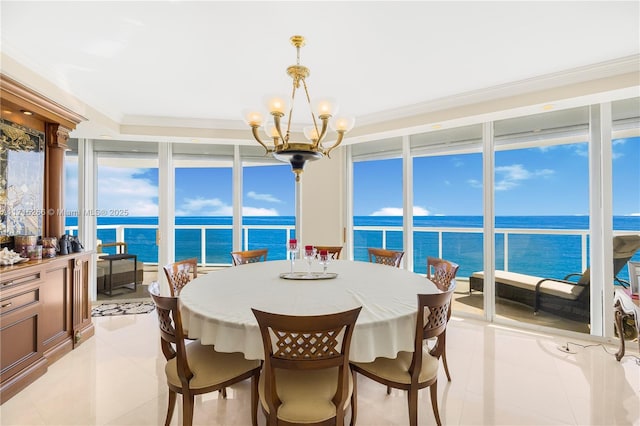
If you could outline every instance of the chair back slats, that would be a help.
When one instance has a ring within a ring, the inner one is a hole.
[[[400,268],[401,261],[405,252],[392,250],[378,248],[368,248],[369,261],[372,263],[377,263]]]
[[[317,249],[318,253],[322,250],[326,250],[331,259],[336,260],[338,260],[340,257],[342,246],[320,246],[316,245],[315,248]]]
[[[170,286],[171,296],[178,297],[182,289],[191,281],[197,277],[197,257],[175,262],[164,266],[163,268]]]
[[[231,252],[232,261],[234,266],[265,261],[267,261],[268,249],[255,249],[257,250],[252,250]]]
[[[455,278],[459,268],[458,264],[443,259],[432,257],[427,257],[427,278],[433,282],[440,290],[445,291],[449,289],[449,287]]]
[[[263,371],[265,383],[265,399],[269,409],[267,424],[276,424],[278,408],[282,403],[277,394],[277,380],[276,369],[300,370],[318,370],[338,367],[338,378],[336,392],[332,399],[338,410],[336,416],[341,418],[348,395],[350,370],[349,365],[349,351],[353,329],[361,307],[352,310],[331,314],[315,316],[295,316],[283,315],[252,309],[259,325],[262,337],[265,356]]]
[[[173,296],[161,296],[158,283],[155,283],[149,286],[149,292],[155,305],[159,323],[161,342],[161,346],[164,356],[168,360],[178,357],[177,362],[179,367],[178,371],[182,371],[181,380],[189,380],[192,376],[186,361],[186,350],[184,341],[185,337],[183,332],[181,316],[178,306],[178,298]]]
[[[270,313],[252,309],[260,327],[265,353],[265,358],[284,369],[288,365],[296,365],[296,369],[328,368],[349,361],[344,356],[348,351],[354,325],[361,308],[344,312],[317,316],[293,316]]]
[[[424,339],[438,338],[446,331],[449,315],[449,310],[453,289],[442,293],[432,294],[418,294],[418,311],[416,328],[415,347],[416,353],[421,353]],[[437,357],[442,349],[438,340],[431,354]],[[422,358],[420,356],[413,358]]]
[[[341,338],[343,334],[344,327],[307,333],[293,332],[271,328],[275,341],[273,342],[274,346],[273,357],[278,358],[292,360],[317,359],[335,357],[341,355]]]

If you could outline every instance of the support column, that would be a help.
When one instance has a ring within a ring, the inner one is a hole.
[[[163,266],[175,260],[175,232],[174,228],[175,218],[175,177],[172,153],[172,145],[168,142],[158,142],[158,149],[159,181],[158,196],[159,220],[158,231],[156,242],[158,246],[158,280],[161,284],[162,294],[169,294],[169,287],[164,273]]]
[[[234,147],[234,154],[232,174],[233,178],[233,191],[232,189],[233,205],[232,232],[232,247],[234,251],[239,251],[243,250],[242,243],[242,205],[243,183],[242,175],[243,175],[242,163],[240,155],[240,147],[236,144]]]
[[[483,135],[483,200],[484,210],[483,214],[484,220],[483,228],[484,276],[484,312],[485,319],[492,322],[495,318],[495,216],[494,193],[495,146],[493,122],[485,122],[482,129]]]
[[[299,244],[307,244],[303,239],[301,228],[302,228],[302,186],[300,180],[296,178],[295,185],[295,237]],[[304,248],[302,246],[302,251]]]
[[[612,160],[611,139],[611,103],[596,105],[591,105],[589,109],[589,143],[590,217],[590,292],[590,304],[591,334],[597,336],[613,336],[613,264],[612,199],[612,173],[611,164]],[[605,292],[609,295],[604,297]]]
[[[404,267],[410,271],[414,271],[413,240],[413,163],[410,151],[410,136],[404,135],[402,142],[403,176],[403,242],[404,250],[407,255],[403,256],[404,260]]]
[[[346,225],[344,230],[346,242],[345,247],[341,256],[342,259],[350,260],[354,260],[354,241],[353,237],[354,233],[353,206],[353,166],[352,147],[349,145],[344,147],[346,151],[344,163],[345,175],[345,223]]]
[[[64,210],[64,158],[65,152],[68,148],[67,144],[70,130],[57,123],[45,123],[45,139],[46,143],[45,160],[45,186],[44,191],[45,197],[44,204],[44,208],[47,214],[44,217],[43,232],[43,236],[54,237],[59,237],[64,234],[64,223],[65,219]]]
[[[96,212],[97,189],[96,174],[97,168],[97,162],[94,153],[94,141],[90,139],[78,139],[78,146],[78,234],[81,242],[86,250],[95,250],[97,237],[97,218],[95,214],[87,214],[87,212]],[[96,255],[94,254],[91,262],[89,262],[89,296],[92,301],[97,300],[96,265]]]

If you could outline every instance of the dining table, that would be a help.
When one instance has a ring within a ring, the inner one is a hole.
[[[395,358],[400,351],[412,352],[414,348],[417,304],[417,294],[431,294],[441,292],[432,282],[423,276],[404,269],[368,262],[341,260],[331,261],[325,273],[317,262],[310,265],[299,259],[293,267],[288,260],[274,260],[230,267],[200,275],[183,288],[178,299],[184,328],[188,331],[189,338],[200,339],[202,344],[213,345],[219,352],[242,352],[247,359],[265,359],[259,327],[251,309],[287,315],[305,316],[329,314],[362,307],[353,332],[349,360],[356,362],[369,362],[378,357]]]

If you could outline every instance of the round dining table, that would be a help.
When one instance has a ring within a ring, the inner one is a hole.
[[[369,362],[378,357],[395,358],[399,351],[413,352],[416,325],[417,295],[441,292],[425,277],[403,269],[374,263],[340,260],[333,261],[328,265],[327,274],[336,274],[332,279],[285,279],[280,276],[291,271],[290,261],[284,260],[246,264],[215,271],[199,276],[182,289],[179,299],[183,325],[190,337],[200,339],[202,344],[214,345],[218,352],[242,352],[247,359],[265,359],[260,331],[251,308],[274,313],[299,316],[328,314],[362,307],[353,332],[349,360],[357,362]],[[294,272],[304,278],[308,267],[307,262],[296,260]],[[317,262],[311,267],[314,274],[321,275],[322,269]]]

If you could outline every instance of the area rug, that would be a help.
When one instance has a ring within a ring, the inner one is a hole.
[[[152,312],[155,308],[154,302],[129,302],[127,303],[107,303],[96,306],[92,308],[92,317],[137,314],[144,314]]]

